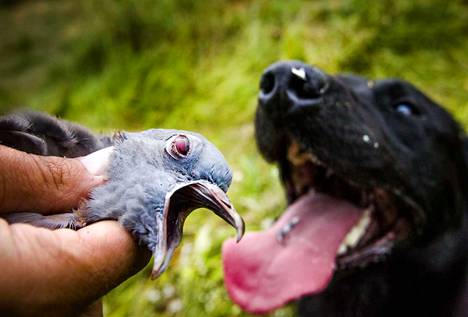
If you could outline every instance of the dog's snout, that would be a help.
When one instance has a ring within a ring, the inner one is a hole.
[[[294,62],[282,62],[271,65],[264,73],[260,81],[260,86],[259,103],[271,111],[286,111],[290,108],[298,108],[317,105],[321,102],[321,98],[326,91],[329,84],[328,77],[320,70],[302,63],[293,61]],[[279,107],[288,109],[274,109]]]

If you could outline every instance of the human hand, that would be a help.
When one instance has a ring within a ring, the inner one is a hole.
[[[24,224],[9,225],[0,218],[0,266],[2,270],[0,277],[0,311],[11,314],[50,316],[75,315],[85,310],[87,306],[102,296],[142,268],[147,262],[150,256],[149,252],[138,247],[128,232],[116,221],[101,221],[77,231],[66,229],[60,229],[53,231]],[[90,189],[102,183],[103,177],[92,175],[79,159],[71,159],[35,156],[0,146],[0,213],[25,211],[46,214],[65,211],[77,206],[81,199],[85,198]]]

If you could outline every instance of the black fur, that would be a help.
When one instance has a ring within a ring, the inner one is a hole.
[[[29,153],[40,155],[47,155],[69,157],[77,157],[86,155],[104,147],[111,145],[110,138],[95,136],[84,127],[38,112],[22,112],[18,114],[14,113],[6,116],[0,117],[0,144],[14,148]]]
[[[288,173],[287,149],[291,141],[295,141],[343,178],[351,180],[363,188],[381,188],[401,193],[422,212],[420,222],[407,243],[396,248],[387,259],[363,269],[338,272],[325,292],[319,295],[301,299],[298,306],[298,315],[304,316],[468,316],[467,297],[467,272],[468,240],[467,236],[468,188],[468,143],[464,132],[449,113],[408,82],[396,79],[370,81],[361,77],[349,75],[330,76],[315,68],[299,62],[284,62],[271,65],[262,76],[256,119],[256,137],[259,149],[267,161],[278,163],[284,182]],[[305,71],[304,79],[293,72],[293,68]],[[293,200],[292,194],[288,191],[288,199]]]

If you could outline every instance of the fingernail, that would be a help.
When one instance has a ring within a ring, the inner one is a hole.
[[[91,174],[95,176],[103,181],[105,181],[107,177],[107,170],[110,163],[110,157],[114,150],[113,146],[107,147],[92,153],[86,156],[78,158],[80,161],[88,171]]]

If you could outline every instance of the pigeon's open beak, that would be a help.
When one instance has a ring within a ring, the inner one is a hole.
[[[174,251],[180,242],[182,235],[184,222],[187,216],[194,210],[200,208],[206,208],[212,211],[235,228],[237,232],[237,242],[241,239],[244,233],[244,221],[232,205],[225,192],[215,185],[206,181],[196,181],[180,184],[177,186],[166,195],[165,204],[162,222],[158,227],[158,235],[159,239],[156,247],[154,251],[154,263],[151,278],[154,279],[161,275],[167,267]]]

